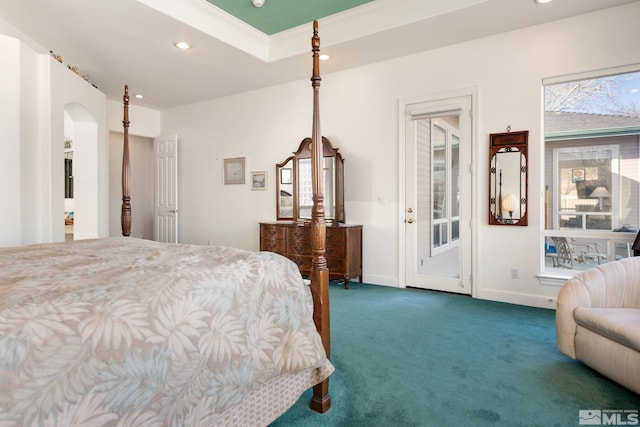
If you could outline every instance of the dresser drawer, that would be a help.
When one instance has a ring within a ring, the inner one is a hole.
[[[286,230],[276,225],[268,224],[260,224],[260,251],[269,251],[284,255],[286,252]]]
[[[340,244],[336,244],[332,242],[327,241],[325,249],[325,256],[327,259],[332,258],[345,258],[345,247],[344,243]]]
[[[261,239],[279,239],[284,240],[286,236],[286,229],[277,225],[271,224],[261,224],[260,227]]]
[[[299,241],[289,241],[287,245],[288,249],[288,254],[293,255],[305,255],[309,256],[312,254],[312,250],[310,242],[301,240]]]
[[[331,274],[340,276],[345,274],[346,272],[347,274],[344,264],[344,258],[336,259],[327,258],[327,266]]]
[[[311,234],[310,227],[292,226],[287,231],[287,238],[289,242],[299,241],[303,241],[310,244],[311,238]]]
[[[326,236],[327,244],[344,245],[346,237],[346,230],[338,227],[327,227],[326,232]]]
[[[289,254],[288,257],[290,260],[297,264],[299,269],[302,274],[309,274],[309,272],[311,268],[312,262],[312,258],[309,256],[305,256],[293,255]]]
[[[282,240],[262,239],[260,245],[260,251],[267,251],[274,252],[279,254],[284,255],[286,251],[286,241]]]

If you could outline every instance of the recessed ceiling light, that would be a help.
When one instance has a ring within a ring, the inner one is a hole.
[[[142,99],[144,96],[141,94],[137,94],[136,93],[135,98],[140,99]]]
[[[179,42],[175,43],[175,45],[176,47],[183,50],[189,49],[192,47],[186,42]]]
[[[325,61],[330,59],[332,57],[328,54],[320,54],[319,57],[319,59]]]
[[[551,2],[553,0],[534,0],[534,3],[538,4],[542,4]]]

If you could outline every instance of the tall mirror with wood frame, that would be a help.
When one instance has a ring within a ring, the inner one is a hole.
[[[528,182],[527,159],[528,131],[512,132],[490,134],[489,205],[489,224],[498,225],[515,225],[524,226],[528,225]]]
[[[311,220],[311,209],[313,205],[311,179],[311,138],[304,138],[293,155],[276,165],[276,196],[277,220]],[[323,150],[323,167],[324,201],[325,218],[335,223],[345,223],[344,197],[344,161],[338,149],[333,147],[330,141],[322,136]]]

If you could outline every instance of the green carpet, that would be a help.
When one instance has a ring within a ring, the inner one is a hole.
[[[332,408],[323,415],[309,410],[310,390],[271,426],[283,426],[575,426],[579,425],[579,410],[640,409],[640,396],[599,375],[589,368],[564,356],[557,350],[554,321],[555,311],[474,299],[464,296],[413,289],[401,289],[354,283],[345,291],[333,281],[330,286],[331,301],[332,361],[337,368],[330,381]]]

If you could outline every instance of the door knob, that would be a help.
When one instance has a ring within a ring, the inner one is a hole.
[[[410,224],[415,222],[413,218],[409,218],[405,221]]]
[[[178,211],[174,209],[173,210],[169,210],[170,213],[177,213]]]
[[[408,208],[407,211],[408,213],[412,213],[413,211],[413,209],[412,208]]]

